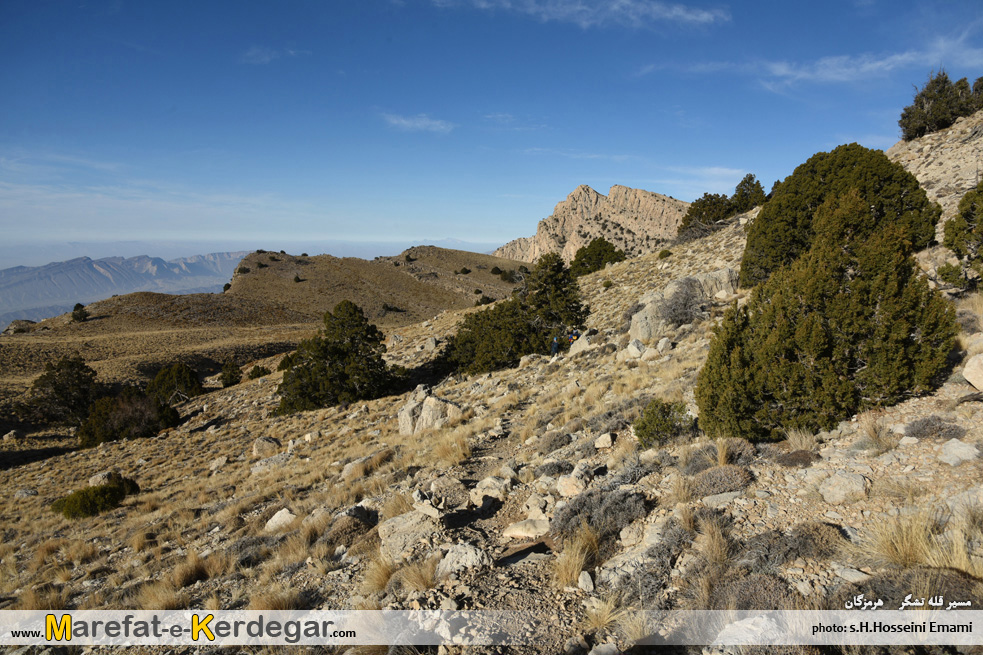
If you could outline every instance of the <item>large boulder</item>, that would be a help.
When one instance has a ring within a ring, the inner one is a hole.
[[[381,543],[380,550],[383,555],[393,560],[401,559],[411,551],[419,542],[430,542],[439,530],[439,524],[433,519],[417,511],[411,511],[378,524],[378,532]]]
[[[268,458],[280,452],[282,448],[282,444],[279,440],[272,437],[263,436],[254,440],[252,447],[252,455],[256,458]]]
[[[737,289],[737,273],[733,269],[725,268],[708,273],[680,278],[670,281],[662,291],[650,293],[640,298],[639,304],[644,305],[632,316],[629,331],[629,337],[646,343],[661,338],[670,326],[665,320],[666,314],[672,315],[682,313],[680,308],[699,312],[698,307],[687,307],[691,303],[702,303],[715,298],[722,291],[732,295]]]
[[[970,359],[966,364],[963,371],[964,378],[979,391],[983,391],[983,354],[977,354]]]
[[[491,558],[482,550],[470,544],[456,544],[450,548],[438,565],[436,571],[436,579],[441,580],[466,570],[490,567],[492,563]]]
[[[398,411],[398,425],[400,436],[409,436],[413,434],[413,430],[420,413],[422,406],[422,402],[418,402],[414,400],[410,400]]]
[[[461,417],[462,411],[458,405],[434,396],[429,396],[423,401],[419,417],[414,428],[414,434],[418,434],[424,431],[443,427],[447,422],[455,420]]]

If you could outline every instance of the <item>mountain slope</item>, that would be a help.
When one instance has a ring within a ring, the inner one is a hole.
[[[558,252],[568,262],[573,259],[578,249],[590,243],[595,238],[602,236],[631,257],[656,250],[661,242],[675,236],[680,222],[690,204],[657,193],[615,185],[606,197],[586,185],[580,185],[563,201],[557,204],[552,215],[539,222],[536,235],[511,241],[494,252],[497,256],[531,263],[547,252]]]
[[[159,258],[146,256],[105,258],[96,260],[85,257],[34,267],[19,266],[0,271],[0,323],[4,324],[18,318],[36,320],[61,313],[70,309],[78,302],[87,303],[114,295],[143,291],[167,293],[187,293],[220,290],[246,252],[223,252],[165,261]]]

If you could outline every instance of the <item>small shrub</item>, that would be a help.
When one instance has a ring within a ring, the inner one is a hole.
[[[692,428],[692,421],[687,414],[685,404],[679,401],[673,402],[655,398],[646,407],[641,416],[634,424],[635,433],[641,445],[646,448],[664,444],[671,440],[691,432]]]
[[[158,372],[147,388],[147,394],[164,404],[169,404],[174,400],[183,400],[200,395],[204,392],[196,372],[183,362],[176,362]]]
[[[475,302],[475,306],[481,306],[490,304],[496,301],[494,298],[482,294]]]
[[[89,317],[89,313],[81,303],[77,303],[74,307],[71,315],[73,322],[85,322]]]
[[[569,462],[560,460],[545,463],[536,468],[535,473],[536,477],[547,476],[556,478],[562,475],[566,475],[570,473],[574,470],[574,466]]]
[[[294,364],[297,359],[298,352],[295,351],[286,355],[281,359],[277,366],[277,371],[285,371],[290,369]]]
[[[107,484],[88,487],[74,492],[54,502],[51,507],[53,511],[58,512],[69,519],[76,519],[94,516],[118,507],[127,495],[138,493],[139,489],[136,482],[127,478],[120,477],[118,481]]]
[[[585,523],[596,531],[601,545],[600,549],[603,555],[609,555],[612,550],[621,530],[637,519],[647,515],[643,494],[625,490],[612,491],[600,489],[594,489],[581,494],[572,499],[562,508],[555,513],[551,526],[554,532],[564,538],[574,537]]]
[[[658,257],[659,260],[665,259],[671,256],[672,252],[668,249],[664,249],[659,252]]]
[[[227,361],[223,366],[221,373],[221,381],[223,388],[226,388],[238,384],[242,378],[241,370],[233,361]]]
[[[383,312],[394,313],[405,313],[405,310],[397,306],[391,304],[385,301],[382,306]]]
[[[227,291],[231,288],[231,283],[225,283],[223,287],[223,293]]]
[[[407,263],[411,263],[417,260],[411,256],[411,255],[407,253],[404,257],[404,261]]]
[[[303,281],[299,274],[295,274],[294,279],[293,277],[293,282],[298,283],[302,282]]]
[[[518,279],[515,271],[510,269],[506,270],[500,271],[499,276],[501,280],[507,283],[515,283]]]
[[[239,275],[243,275],[247,274],[251,272],[251,269],[243,265],[241,265],[236,269],[235,273]]]
[[[602,287],[605,289],[610,289],[613,285],[614,283],[609,279],[607,279],[602,282]]]
[[[274,255],[270,254],[269,256],[269,260],[273,262],[279,262],[280,260],[279,258]]]
[[[494,275],[499,275],[503,272],[502,271],[498,266],[495,266],[490,269],[490,273]]]
[[[461,269],[455,271],[455,274],[462,275],[467,275],[471,273],[471,270],[466,267],[462,267]]]
[[[262,262],[258,262],[257,264],[257,268],[259,269],[263,269],[268,267],[268,265]]]
[[[749,469],[741,466],[731,465],[724,465],[711,468],[701,473],[694,478],[691,487],[694,497],[702,498],[708,496],[734,491],[739,491],[748,487],[754,479]]]
[[[252,380],[257,379],[263,377],[272,373],[270,369],[264,366],[254,365],[249,371],[247,375],[248,379]]]
[[[473,292],[476,295],[480,295],[484,292],[480,289],[475,288]]]

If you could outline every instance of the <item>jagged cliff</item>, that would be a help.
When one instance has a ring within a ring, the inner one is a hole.
[[[631,256],[652,252],[662,241],[674,237],[679,223],[690,204],[657,193],[615,185],[606,197],[586,185],[581,185],[555,207],[553,214],[539,223],[536,235],[511,241],[494,252],[497,256],[531,263],[547,252],[559,252],[566,262],[572,260],[578,249],[590,243],[594,238],[603,237]]]

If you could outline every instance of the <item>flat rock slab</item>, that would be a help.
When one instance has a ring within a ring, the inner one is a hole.
[[[534,539],[546,534],[549,532],[549,521],[541,519],[528,519],[512,524],[503,531],[503,537],[511,539]]]
[[[958,439],[951,439],[943,445],[939,456],[939,460],[952,466],[957,466],[964,462],[976,459],[979,453],[976,447],[970,444],[963,442]]]
[[[433,519],[417,511],[411,511],[378,524],[378,532],[381,542],[380,550],[383,555],[393,560],[400,559],[421,541],[428,541],[439,532],[439,524]]]
[[[438,565],[436,571],[438,581],[466,570],[485,568],[491,566],[492,562],[490,557],[482,550],[470,544],[456,544],[450,548]]]
[[[979,391],[983,391],[983,354],[977,354],[970,359],[965,366],[963,372],[963,377]]]
[[[851,473],[844,471],[836,471],[819,486],[819,492],[827,503],[837,505],[862,499],[867,495],[868,481],[864,476],[857,473]]]

